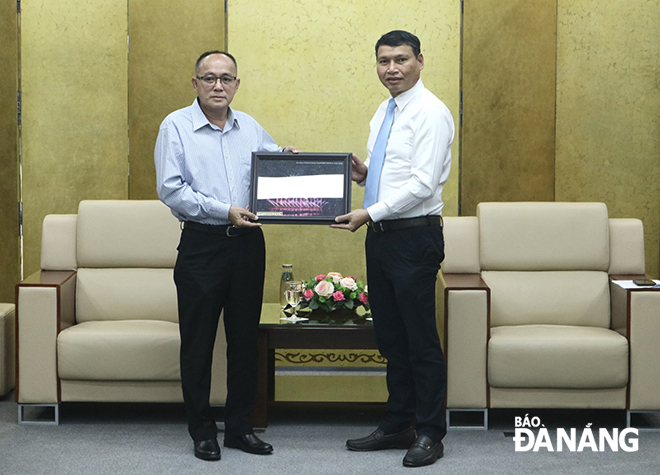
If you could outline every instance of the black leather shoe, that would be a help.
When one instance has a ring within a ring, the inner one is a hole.
[[[392,434],[386,434],[382,429],[377,429],[369,435],[365,437],[357,439],[351,439],[347,440],[346,445],[349,450],[358,451],[371,451],[387,449],[407,449],[415,442],[415,433],[413,428],[410,427],[402,431]]]
[[[253,454],[265,455],[273,453],[273,446],[261,440],[254,434],[245,434],[247,435],[233,436],[229,437],[225,436],[224,441],[224,447],[236,448],[248,453]]]
[[[435,461],[443,456],[444,447],[442,442],[434,443],[432,439],[424,435],[420,435],[409,449],[403,460],[403,465],[407,467],[418,467],[433,464]]]
[[[221,459],[221,451],[216,438],[202,441],[194,441],[194,454],[197,458],[208,461],[216,461]]]

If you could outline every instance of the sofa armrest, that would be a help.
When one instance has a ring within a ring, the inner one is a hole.
[[[58,403],[60,398],[56,351],[57,335],[62,329],[75,324],[75,271],[40,271],[16,285],[16,346],[17,350],[16,401],[21,404],[40,403]]]
[[[630,329],[629,327],[630,311],[629,313],[630,297],[629,290],[615,283],[615,281],[630,281],[636,279],[643,279],[647,277],[642,274],[627,274],[625,275],[610,275],[610,288],[611,310],[611,329],[616,331],[622,335],[628,338]],[[642,288],[634,290],[646,290]]]
[[[488,408],[487,357],[487,348],[489,333],[490,290],[479,274],[444,274],[445,316],[445,354],[447,362],[447,407],[452,409],[465,408]]]
[[[613,328],[626,336],[629,341],[629,397],[628,409],[633,410],[660,410],[660,375],[657,370],[660,365],[660,348],[657,341],[660,330],[660,288],[644,288],[624,289],[612,282],[612,324]],[[631,280],[635,278],[644,278],[643,274],[633,276],[612,276],[613,280]],[[625,325],[622,332],[621,325]]]
[[[628,311],[628,291],[614,282],[618,280],[630,280],[645,277],[642,275],[610,275],[610,289],[611,311],[611,321],[610,325],[611,329],[616,331],[622,335],[628,337],[628,320],[629,316]]]

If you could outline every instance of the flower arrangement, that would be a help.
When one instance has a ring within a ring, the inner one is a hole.
[[[330,272],[327,274],[320,274],[303,283],[303,289],[302,306],[307,307],[313,311],[319,309],[329,312],[342,309],[355,310],[360,307],[364,307],[365,311],[369,311],[368,292],[367,286],[361,281],[352,276],[343,277],[340,273],[334,272]]]

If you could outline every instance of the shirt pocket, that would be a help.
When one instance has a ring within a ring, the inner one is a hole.
[[[402,128],[393,128],[388,141],[387,150],[387,156],[388,160],[410,162],[414,141],[414,133],[412,129],[408,127]]]

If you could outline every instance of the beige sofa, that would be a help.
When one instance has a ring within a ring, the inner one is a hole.
[[[615,282],[645,276],[644,239],[641,221],[634,219],[608,219],[607,207],[601,203],[480,203],[476,217],[445,218],[446,259],[443,265],[445,286],[446,351],[448,371],[448,412],[450,419],[459,411],[482,411],[485,428],[488,408],[592,408],[628,410],[629,425],[631,413],[660,410],[660,345],[660,290],[625,289]]]
[[[54,423],[58,421],[59,403],[72,401],[123,402],[182,402],[179,368],[179,338],[173,269],[180,232],[179,223],[160,201],[81,201],[77,215],[49,215],[44,220],[42,242],[41,271],[17,285],[17,401],[19,405],[19,422],[29,422],[25,416],[27,406],[51,406],[55,408]],[[219,325],[214,357],[211,401],[213,405],[224,405],[226,394],[225,340],[223,326]]]

